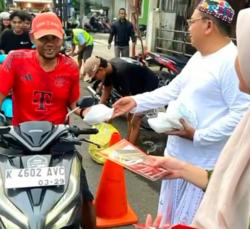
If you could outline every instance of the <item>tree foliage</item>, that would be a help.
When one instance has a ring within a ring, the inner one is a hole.
[[[80,5],[80,0],[72,0],[72,4],[73,8],[77,11],[79,11]]]
[[[4,0],[0,0],[0,12],[5,10],[5,1]]]

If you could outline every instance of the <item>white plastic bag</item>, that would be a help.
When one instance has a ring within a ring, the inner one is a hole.
[[[157,117],[148,119],[148,122],[150,126],[154,131],[158,133],[162,133],[173,130],[174,129],[183,129],[183,127],[181,123],[180,124],[180,119],[182,118],[189,123],[195,128],[197,126],[197,122],[196,115],[183,104],[175,101],[174,101],[170,103],[169,104],[167,109],[166,112],[159,112]]]
[[[110,108],[103,104],[96,104],[98,105],[93,105],[93,106],[89,108],[89,110],[85,115],[83,121],[90,125],[93,125],[110,120],[111,116],[112,118],[113,110],[115,109],[111,108]]]

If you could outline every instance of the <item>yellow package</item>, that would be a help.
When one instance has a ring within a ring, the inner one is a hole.
[[[92,159],[99,164],[104,164],[105,160],[103,157],[98,154],[98,152],[108,147],[109,147],[109,145],[110,139],[113,133],[118,132],[119,134],[119,132],[112,124],[106,123],[99,123],[101,124],[94,125],[91,127],[96,128],[99,130],[98,134],[94,135],[90,135],[90,136],[89,140],[98,144],[102,147],[99,148],[93,144],[89,144],[89,146],[88,151]]]

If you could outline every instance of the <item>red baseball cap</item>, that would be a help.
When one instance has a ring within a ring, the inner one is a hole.
[[[56,14],[51,12],[44,12],[46,13],[41,13],[36,16],[33,20],[32,23],[32,27],[31,34],[33,34],[34,38],[37,39],[47,35],[53,35],[61,39],[63,39],[63,37],[64,33],[62,24],[60,20]]]

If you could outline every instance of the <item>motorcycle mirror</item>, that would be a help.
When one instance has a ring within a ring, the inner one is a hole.
[[[95,99],[93,97],[89,96],[86,96],[84,97],[78,101],[77,106],[82,109],[82,108],[86,108],[91,106],[95,104]]]

